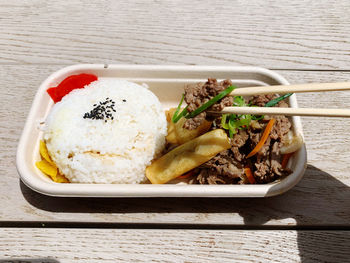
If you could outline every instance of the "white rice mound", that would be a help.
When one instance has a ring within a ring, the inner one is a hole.
[[[102,78],[81,89],[76,89],[67,95],[59,102],[54,105],[46,121],[44,137],[48,150],[59,171],[63,174],[73,183],[92,183],[135,184],[145,181],[145,167],[150,164],[151,160],[163,150],[167,131],[167,124],[164,111],[157,97],[146,88],[137,84],[122,80]],[[114,119],[108,121],[83,118],[84,114],[91,111],[94,107],[93,105],[106,100],[106,98],[112,99],[115,103]]]

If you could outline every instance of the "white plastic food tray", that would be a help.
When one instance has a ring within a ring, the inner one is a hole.
[[[26,122],[17,150],[17,168],[23,182],[32,189],[43,194],[54,196],[99,197],[266,197],[281,194],[296,185],[303,175],[306,165],[306,150],[304,145],[292,158],[290,164],[293,173],[281,181],[263,185],[187,185],[167,184],[163,185],[141,184],[78,184],[74,183],[66,184],[61,184],[53,182],[36,168],[35,162],[40,160],[39,151],[39,141],[42,136],[42,132],[39,128],[40,123],[44,121],[54,103],[45,91],[50,87],[55,86],[68,76],[81,73],[91,73],[96,75],[100,78],[113,78],[124,79],[138,83],[147,83],[151,91],[157,95],[165,109],[176,106],[183,92],[184,84],[193,83],[204,81],[208,78],[231,79],[234,84],[240,87],[266,85],[289,84],[283,77],[276,73],[266,69],[254,67],[208,66],[174,66],[152,65],[118,65],[85,64],[66,67],[54,73],[43,82],[37,92]],[[303,136],[302,127],[299,117],[292,117],[294,131]],[[294,95],[289,98],[290,107],[297,107],[296,97]]]

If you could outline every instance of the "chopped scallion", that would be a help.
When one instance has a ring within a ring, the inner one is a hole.
[[[228,114],[223,114],[222,117],[221,122],[221,126],[225,129],[229,129],[229,127],[227,123],[226,122],[226,121]]]
[[[251,115],[243,115],[237,122],[237,123],[239,127],[244,126],[248,127],[251,121],[252,117]]]
[[[184,117],[188,119],[190,118],[193,118],[210,107],[218,101],[226,96],[232,92],[236,87],[234,86],[230,86],[221,92],[213,98],[199,107],[195,110],[188,114],[188,115]]]
[[[175,123],[181,119],[181,117],[182,117],[188,113],[187,108],[187,106],[182,110],[180,114],[178,114],[184,99],[184,94],[182,94],[182,97],[180,102],[177,108],[172,117],[172,122]]]
[[[274,106],[279,102],[287,98],[293,94],[294,93],[288,93],[286,94],[285,94],[270,101],[265,104],[265,107],[270,107]]]
[[[188,114],[187,107],[189,106],[186,106],[181,112],[178,116],[176,116],[175,120],[174,118],[174,123],[177,123],[180,119]]]
[[[229,137],[232,138],[233,138],[233,134],[237,133],[236,127],[237,128],[235,120],[235,115],[233,114],[231,114],[229,120],[228,124],[229,128]]]
[[[257,115],[252,115],[252,120],[254,120],[258,121],[263,119],[264,117],[264,115],[256,116]]]
[[[234,106],[237,106],[242,107],[247,106],[243,97],[241,96],[235,96],[234,99]]]

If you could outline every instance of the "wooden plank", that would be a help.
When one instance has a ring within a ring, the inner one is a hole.
[[[89,1],[49,2],[41,0],[23,2],[19,0],[8,1],[1,0],[0,63],[27,64],[47,63],[45,64],[106,63],[170,64],[205,64],[262,65],[269,68],[290,69],[349,69],[350,31],[350,13],[344,11],[350,9],[350,2],[346,0],[338,1],[318,1],[305,3],[304,1],[273,1],[265,4],[258,0],[235,2],[229,0],[219,1],[187,1],[183,0],[171,1],[100,1],[96,3]]]
[[[43,66],[39,65],[14,66],[4,65],[0,67],[0,97],[2,101],[0,109],[0,221],[73,222],[141,223],[219,224],[260,226],[267,225],[319,225],[348,226],[350,221],[350,171],[350,140],[348,135],[349,119],[304,118],[303,121],[308,153],[308,168],[302,181],[294,188],[283,195],[264,199],[235,199],[227,198],[219,199],[191,198],[117,199],[100,199],[54,198],[35,193],[20,183],[18,174],[15,167],[15,158],[17,143],[37,87],[50,74],[64,65]],[[350,108],[350,92],[341,92],[334,94],[299,94],[298,98],[300,106],[335,107]],[[293,83],[345,81],[349,79],[350,72],[278,71]]]
[[[346,231],[245,231],[233,230],[229,231],[209,230],[159,230],[155,229],[145,230],[121,229],[64,229],[4,228],[0,231],[0,261],[14,259],[30,262],[35,259],[39,262],[61,263],[70,262],[199,262],[348,262],[349,258],[350,233]]]

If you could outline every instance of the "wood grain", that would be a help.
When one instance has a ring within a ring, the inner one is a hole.
[[[235,1],[187,1],[183,0],[149,1],[104,1],[92,2],[87,0],[59,2],[50,2],[42,0],[28,1],[15,0],[11,1],[0,0],[0,16],[1,20],[0,35],[0,64],[65,64],[88,63],[185,64],[199,64],[210,65],[217,64],[256,65],[274,69],[350,69],[349,59],[350,53],[350,17],[349,12],[343,12],[350,8],[350,1],[323,0],[319,1]]]
[[[24,262],[33,262],[35,258],[39,262],[55,263],[78,262],[348,262],[350,239],[350,233],[346,231],[236,231],[204,230],[159,230],[155,229],[145,230],[121,229],[62,229],[2,228],[0,232],[0,260],[20,259]]]
[[[350,229],[350,157],[349,120],[324,118],[302,118],[308,154],[308,167],[302,181],[290,191],[280,196],[262,199],[222,198],[149,198],[137,199],[57,198],[45,196],[32,191],[21,183],[15,167],[15,157],[18,140],[35,93],[40,83],[51,73],[67,65],[83,63],[168,64],[234,65],[255,65],[275,69],[290,69],[278,71],[293,83],[350,81],[350,28],[349,1],[322,0],[318,1],[228,1],[191,1],[179,0],[103,1],[93,2],[86,0],[56,1],[10,1],[0,0],[0,249],[0,262],[178,262],[349,262],[350,231],[298,231],[277,229],[321,228]],[[350,108],[350,91],[318,94],[297,94],[300,107]],[[5,226],[22,226],[55,224],[59,226],[81,226],[84,221],[88,225],[117,227],[112,229],[74,228],[6,228]],[[220,226],[229,229],[237,228],[276,229],[271,231],[261,230],[213,230]],[[117,229],[126,225],[140,229]],[[155,229],[164,225],[175,229]]]
[[[303,179],[296,187],[283,195],[264,199],[239,199],[227,198],[219,199],[191,198],[107,199],[54,198],[35,193],[20,183],[18,174],[15,167],[15,155],[18,141],[36,89],[47,76],[65,65],[53,65],[49,66],[35,65],[20,66],[16,65],[1,65],[0,70],[0,96],[2,100],[0,110],[0,223],[10,221],[61,222],[94,222],[117,223],[152,223],[203,224],[246,225],[258,227],[273,226],[349,226],[350,218],[350,168],[350,142],[348,135],[349,120],[324,118],[304,118],[303,122],[307,148],[309,166]],[[307,94],[297,94],[300,107],[335,107],[350,108],[350,92],[335,92],[337,93]],[[345,81],[349,79],[350,72],[285,71],[278,71],[292,83],[323,82]]]

